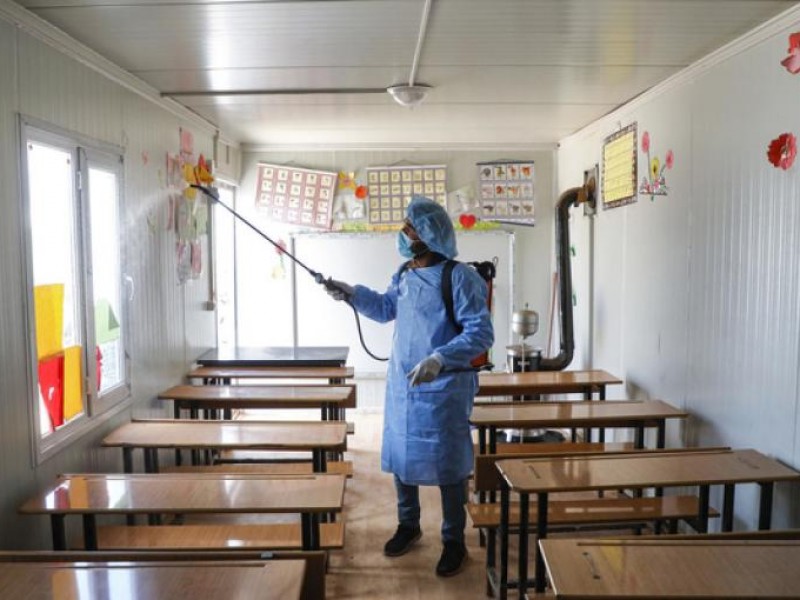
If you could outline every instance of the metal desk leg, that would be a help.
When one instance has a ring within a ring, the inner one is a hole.
[[[635,432],[634,447],[637,449],[644,449],[644,423],[638,421],[635,425]]]
[[[537,496],[537,540],[535,554],[535,589],[537,593],[541,593],[545,591],[546,583],[545,569],[544,560],[539,541],[547,538],[547,524],[548,502],[549,497],[547,493],[539,493]]]
[[[123,469],[124,473],[133,473],[133,448],[129,447],[123,447]]]
[[[734,507],[735,491],[735,484],[726,484],[724,487],[723,510],[721,528],[723,532],[728,532],[733,530]]]
[[[528,580],[528,543],[529,521],[528,515],[529,507],[529,495],[526,493],[520,493],[519,509],[520,513],[519,536],[518,563],[518,586],[520,598],[525,598]]]
[[[64,524],[65,515],[61,514],[51,514],[51,523],[53,547],[54,551],[61,551],[66,550],[66,545],[65,522]]]
[[[307,513],[301,513],[301,522],[302,542],[303,550],[318,550],[320,546],[319,519],[317,514]]]
[[[507,600],[508,588],[509,528],[510,489],[504,480],[501,484],[500,504],[501,502],[501,516],[499,532],[500,536],[500,571],[499,600]]]
[[[84,546],[86,550],[95,551],[98,549],[97,540],[97,533],[95,515],[91,514],[83,514],[83,524]]]
[[[701,485],[699,489],[699,507],[698,524],[700,533],[708,533],[709,506],[710,485]]]
[[[761,482],[759,484],[761,489],[760,496],[759,517],[758,530],[768,530],[771,526],[771,517],[773,496],[774,482]]]

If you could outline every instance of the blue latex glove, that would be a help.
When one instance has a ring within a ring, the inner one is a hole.
[[[324,285],[327,293],[336,301],[344,301],[349,302],[354,292],[353,287],[343,282],[335,280],[327,279]]]
[[[407,376],[410,381],[410,385],[414,386],[421,383],[433,381],[442,370],[442,364],[439,358],[435,354],[427,357],[418,363]]]

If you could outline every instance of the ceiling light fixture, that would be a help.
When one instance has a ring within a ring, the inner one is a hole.
[[[420,105],[424,101],[432,87],[422,84],[400,84],[388,87],[386,90],[397,103],[404,107],[410,108],[414,108]]]
[[[403,107],[414,108],[420,105],[425,99],[432,88],[431,86],[423,84],[415,83],[416,74],[422,47],[424,41],[432,0],[425,0],[415,53],[412,63],[411,71],[408,84],[400,84],[389,86],[386,90],[395,101]]]

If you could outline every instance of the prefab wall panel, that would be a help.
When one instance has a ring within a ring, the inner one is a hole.
[[[745,39],[724,57],[680,77],[562,142],[558,156],[560,189],[581,183],[578,176],[587,163],[600,162],[603,139],[622,126],[637,121],[639,138],[639,184],[647,172],[647,156],[640,147],[643,132],[650,133],[650,155],[662,158],[670,148],[676,157],[673,169],[665,171],[668,196],[640,195],[634,205],[599,211],[596,217],[572,221],[576,248],[591,255],[592,270],[580,274],[593,280],[594,302],[576,306],[579,334],[590,343],[594,367],[604,368],[625,378],[625,389],[613,392],[619,397],[660,398],[686,409],[692,417],[683,427],[670,426],[671,445],[725,445],[754,448],[800,468],[798,444],[798,367],[800,260],[797,250],[800,239],[800,165],[784,172],[768,164],[765,151],[771,139],[786,131],[798,132],[796,98],[800,90],[800,77],[791,75],[778,64],[786,52],[788,34],[800,28],[800,23],[786,21],[759,40]],[[754,527],[757,520],[757,486],[747,486],[737,493],[737,528]],[[799,491],[788,485],[777,485],[774,526],[798,526],[798,516],[788,509]],[[721,507],[721,495],[711,495],[716,506]]]
[[[117,471],[122,468],[119,451],[99,449],[99,441],[109,430],[134,416],[163,416],[169,413],[153,398],[157,391],[180,381],[190,360],[216,342],[213,317],[195,297],[208,291],[206,275],[188,285],[178,285],[175,268],[174,234],[166,230],[166,194],[163,184],[165,154],[178,152],[178,128],[187,126],[194,131],[196,152],[212,153],[213,130],[199,127],[197,122],[181,119],[17,28],[14,24],[0,19],[0,210],[0,328],[0,520],[0,549],[46,549],[50,547],[49,521],[43,517],[21,517],[16,514],[18,507],[38,490],[52,483],[58,473],[97,470]],[[38,465],[32,452],[34,435],[28,410],[34,396],[28,381],[24,237],[21,227],[19,120],[21,114],[80,136],[122,148],[124,156],[124,249],[133,286],[129,287],[129,326],[133,403]]]

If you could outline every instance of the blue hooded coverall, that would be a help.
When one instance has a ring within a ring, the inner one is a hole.
[[[463,328],[460,333],[448,317],[442,296],[441,279],[444,262],[432,266],[397,271],[383,294],[355,285],[351,302],[359,312],[378,322],[396,321],[387,378],[381,464],[383,471],[392,473],[406,485],[449,485],[463,482],[471,472],[473,458],[469,419],[477,386],[477,374],[470,370],[470,361],[491,347],[494,337],[487,304],[487,284],[469,265],[457,264],[452,273],[453,308],[456,320]],[[425,198],[414,198],[407,209],[407,216],[419,237],[431,250],[451,259],[457,255],[454,229],[447,214],[441,206]],[[435,354],[444,367],[433,381],[411,387],[407,375],[422,359]]]

